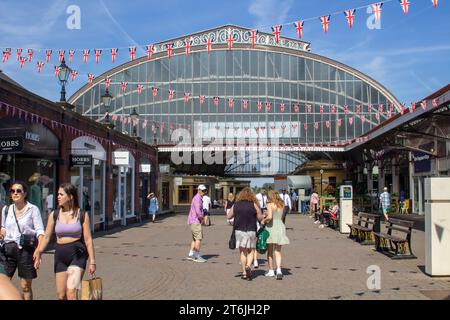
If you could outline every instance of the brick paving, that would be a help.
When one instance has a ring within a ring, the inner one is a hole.
[[[184,260],[189,250],[190,234],[185,215],[167,215],[155,223],[136,224],[129,228],[96,235],[94,240],[98,270],[97,275],[104,279],[104,299],[265,299],[269,296],[273,299],[429,299],[437,294],[425,294],[450,290],[450,278],[432,278],[424,274],[424,232],[413,230],[413,250],[418,259],[412,260],[393,260],[373,250],[373,246],[362,246],[330,228],[319,229],[310,218],[293,213],[287,217],[287,234],[292,244],[283,247],[283,271],[285,275],[282,282],[263,276],[267,266],[264,257],[260,255],[260,268],[254,272],[256,276],[252,281],[240,280],[238,252],[228,249],[228,239],[232,229],[227,223],[224,215],[212,215],[213,226],[205,227],[202,255],[208,260],[205,264]],[[53,250],[43,255],[43,264],[33,284],[35,299],[55,299],[55,289],[53,269]],[[376,292],[367,289],[366,282],[369,276],[366,272],[367,266],[376,265],[381,268],[381,290]]]

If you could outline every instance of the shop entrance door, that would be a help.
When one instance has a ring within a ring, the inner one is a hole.
[[[169,186],[169,182],[163,182],[162,185],[162,209],[165,210],[169,210],[169,199],[170,195]]]

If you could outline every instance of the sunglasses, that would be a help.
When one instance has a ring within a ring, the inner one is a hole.
[[[12,194],[15,193],[20,194],[24,191],[21,189],[10,189],[10,193]]]

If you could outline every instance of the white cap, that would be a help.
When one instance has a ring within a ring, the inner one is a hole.
[[[207,190],[206,186],[202,184],[198,186],[198,190],[205,191],[203,190]]]
[[[386,187],[385,186],[383,190],[386,191],[389,189]]]

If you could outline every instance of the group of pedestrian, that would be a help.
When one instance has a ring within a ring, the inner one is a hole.
[[[228,223],[232,224],[236,241],[236,248],[239,248],[239,259],[242,271],[241,279],[250,280],[253,278],[252,273],[252,268],[259,268],[256,249],[257,237],[258,228],[265,228],[269,233],[269,237],[267,240],[267,259],[269,268],[264,276],[272,277],[281,280],[283,277],[281,266],[282,260],[281,249],[283,245],[289,244],[289,240],[286,235],[286,229],[283,220],[283,214],[286,215],[286,206],[289,209],[290,198],[288,194],[286,200],[282,199],[280,194],[271,189],[266,196],[264,189],[255,196],[251,188],[246,187],[235,196],[230,192],[224,206]],[[190,249],[187,260],[198,262],[207,262],[200,254],[201,244],[203,237],[202,227],[205,219],[204,200],[207,193],[207,188],[203,185],[199,185],[197,189],[197,194],[193,197],[189,213],[187,222],[190,227],[192,238]]]
[[[62,184],[58,190],[58,208],[49,214],[46,230],[44,228],[41,213],[38,207],[27,201],[28,191],[27,184],[22,181],[15,181],[12,185],[10,191],[12,205],[2,207],[0,239],[2,243],[0,253],[0,298],[33,300],[32,280],[37,278],[37,271],[41,264],[42,254],[53,237],[56,239],[55,248],[54,268],[56,283],[56,293],[58,299],[77,299],[83,276],[89,259],[88,272],[92,275],[96,272],[96,266],[95,257],[89,219],[89,215],[80,209],[76,187],[68,183]],[[17,269],[20,280],[21,294],[15,287],[11,281]]]

